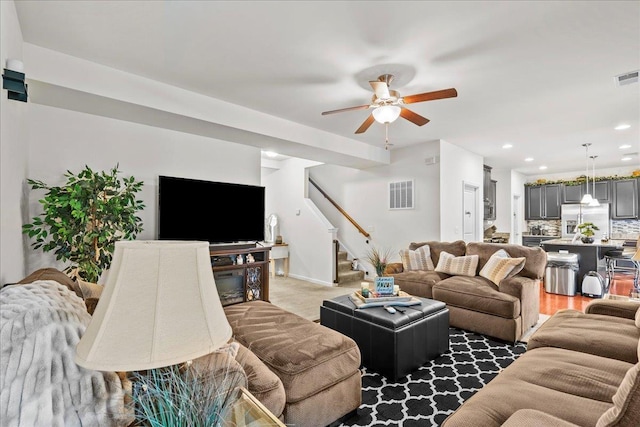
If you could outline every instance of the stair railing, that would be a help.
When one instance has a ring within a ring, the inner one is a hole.
[[[334,262],[334,276],[333,283],[335,284],[339,283],[338,263],[339,263],[338,255],[339,251],[339,246],[340,248],[339,241],[336,239],[333,240]]]
[[[329,202],[355,227],[359,232],[367,238],[370,238],[370,234],[365,230],[341,207],[322,189],[319,186],[309,175],[309,181]],[[337,258],[337,251],[336,256]],[[337,273],[337,266],[336,271]]]

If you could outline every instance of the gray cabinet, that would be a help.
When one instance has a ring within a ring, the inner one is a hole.
[[[561,184],[547,184],[549,185],[531,186],[525,186],[525,220],[556,219],[560,219],[561,215]]]
[[[557,239],[559,237],[547,236],[523,236],[522,241],[523,246],[533,247],[537,247],[541,246],[541,243],[547,240]]]
[[[597,181],[595,184],[595,192],[593,183],[590,180],[588,192],[586,188],[586,183],[579,185],[572,185],[562,184],[562,203],[571,204],[580,203],[584,194],[588,193],[597,198],[600,203],[611,203],[611,193],[610,189],[611,185],[611,181],[607,180],[605,181]]]
[[[611,218],[614,219],[638,219],[639,203],[638,199],[640,196],[638,186],[639,179],[632,178],[632,179],[615,180],[611,182],[612,197]]]

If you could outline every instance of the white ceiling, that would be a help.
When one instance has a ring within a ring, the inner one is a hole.
[[[379,147],[384,146],[384,127],[376,122],[364,135],[353,134],[369,113],[363,110],[324,116],[320,112],[369,103],[372,93],[367,81],[387,71],[397,75],[397,83],[390,86],[405,95],[455,87],[459,97],[408,105],[410,109],[432,120],[422,128],[402,119],[390,125],[389,137],[394,149],[440,138],[482,155],[492,167],[514,169],[528,175],[580,170],[585,168],[584,142],[591,142],[590,154],[597,155],[597,168],[639,166],[637,154],[631,162],[621,162],[622,154],[640,151],[640,84],[616,87],[613,76],[640,69],[640,1],[513,1],[402,2],[364,1],[229,2],[215,1],[15,1],[24,41],[207,95]],[[628,130],[614,131],[615,125],[629,123]],[[536,160],[528,164],[524,160],[528,155]],[[549,167],[543,173],[537,168],[543,164]],[[514,145],[510,150],[501,148],[506,143]],[[618,149],[623,144],[631,145],[630,149]]]

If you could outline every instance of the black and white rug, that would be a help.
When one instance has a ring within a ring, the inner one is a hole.
[[[408,376],[395,383],[388,381],[384,376],[365,370],[362,380],[363,400],[358,412],[358,416],[345,421],[339,427],[356,426],[394,426],[413,427],[438,426],[465,401],[497,375],[501,369],[505,368],[526,351],[526,344],[522,343],[515,345],[497,341],[481,335],[456,329],[450,327],[450,351],[426,364]]]

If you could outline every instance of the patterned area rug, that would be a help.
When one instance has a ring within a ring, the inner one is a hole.
[[[497,341],[481,335],[456,329],[450,327],[450,351],[426,364],[408,376],[395,383],[390,382],[383,376],[363,369],[363,402],[358,411],[358,416],[345,421],[339,426],[395,426],[412,427],[439,426],[445,418],[522,354],[526,351],[526,344],[522,343],[515,345]]]

